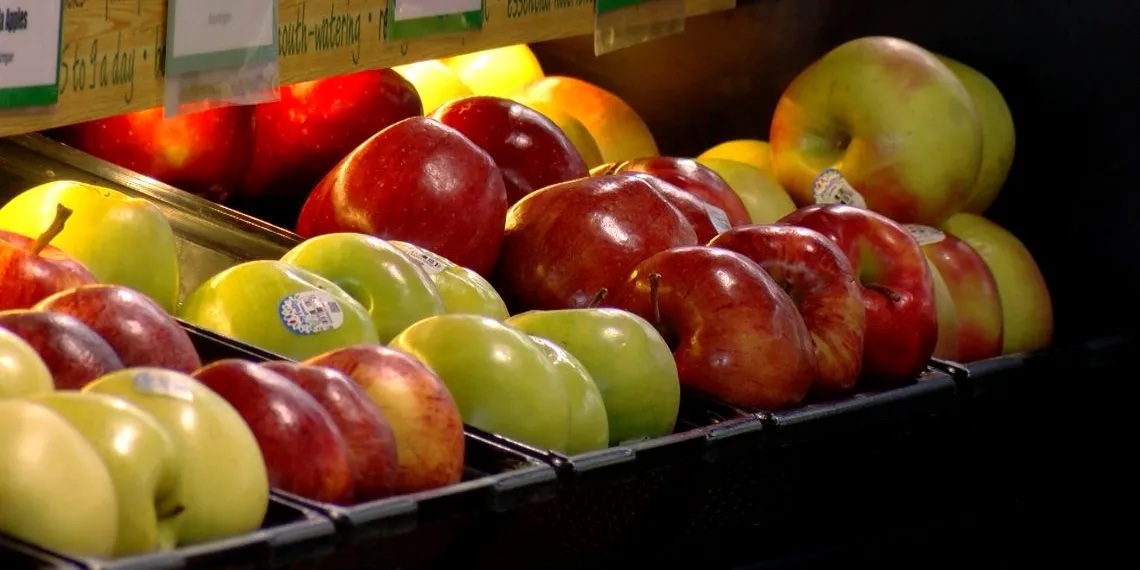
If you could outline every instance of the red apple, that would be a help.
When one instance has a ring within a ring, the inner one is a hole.
[[[934,356],[953,361],[966,363],[1002,355],[1003,338],[1002,305],[993,274],[984,260],[967,242],[933,228],[922,227],[920,234],[923,253],[945,284],[954,309],[954,327],[948,329],[939,322],[939,337]]]
[[[127,287],[107,284],[90,284],[76,287],[53,294],[36,304],[32,309],[68,314],[80,320],[106,341],[114,350],[125,367],[161,367],[190,374],[202,366],[200,358],[187,332],[155,302],[145,295]]]
[[[865,312],[860,291],[852,266],[841,250],[830,240],[815,230],[783,224],[739,226],[726,231],[711,241],[708,245],[737,252],[760,265],[790,296],[803,318],[812,339],[818,368],[814,391],[825,397],[848,392],[856,383],[861,372],[865,327]]]
[[[83,264],[49,243],[62,229],[72,210],[57,204],[57,216],[49,228],[36,240],[10,231],[0,230],[0,310],[28,308],[51,294],[80,285],[95,283],[96,279]]]
[[[513,310],[581,308],[589,305],[601,288],[613,289],[622,283],[637,264],[654,253],[673,247],[698,243],[693,227],[677,209],[649,184],[640,178],[627,176],[592,176],[550,186],[526,196],[508,211],[502,251],[495,279],[497,288]]]
[[[499,253],[507,201],[502,175],[490,155],[452,128],[425,117],[413,117],[401,121],[374,135],[341,161],[316,187],[305,202],[297,224],[297,232],[304,237],[340,232],[356,232],[412,243],[484,275],[489,274]]]
[[[716,172],[693,159],[661,156],[653,156],[634,159],[616,164],[611,167],[612,173],[631,172],[642,172],[658,177],[722,210],[726,216],[728,225],[733,226],[743,225],[751,223],[751,219],[743,202],[727,182]]]
[[[276,372],[249,361],[231,358],[217,361],[194,372],[193,377],[218,394],[237,410],[254,435],[265,461],[271,486],[309,499],[343,505],[351,502],[353,497],[353,475],[349,449],[330,414],[308,393]]]
[[[309,81],[281,87],[279,101],[257,105],[254,110],[253,153],[240,198],[252,204],[284,201],[293,205],[289,224],[294,220],[304,198],[330,170],[358,146],[383,129],[401,120],[423,114],[420,97],[411,83],[390,68],[363,71]]]
[[[490,154],[502,172],[509,204],[513,204],[527,194],[549,185],[587,176],[589,172],[583,159],[570,140],[557,125],[540,113],[515,101],[491,96],[470,96],[443,104],[432,113],[431,117],[457,130]]]
[[[395,435],[398,463],[395,492],[401,494],[433,489],[460,481],[463,471],[465,445],[462,419],[457,405],[446,386],[428,367],[404,352],[380,345],[355,345],[321,354],[308,360],[304,364],[328,367],[342,372],[358,384],[389,420]]]
[[[287,378],[307,392],[328,412],[348,447],[353,475],[354,502],[363,502],[382,498],[393,494],[397,472],[397,451],[395,435],[389,421],[363,390],[344,374],[331,368],[312,366],[286,361],[271,361],[260,365]]]
[[[165,119],[162,107],[111,116],[61,129],[60,136],[62,141],[97,157],[178,188],[220,202],[239,189],[244,175],[252,158],[253,124],[253,106],[226,106]]]
[[[692,194],[683,191],[671,184],[654,176],[638,172],[625,172],[618,175],[636,177],[644,181],[651,186],[679,211],[692,226],[697,237],[698,243],[706,243],[731,226],[725,220],[723,211]]]
[[[937,339],[937,323],[932,276],[920,246],[904,227],[884,216],[871,211],[850,206],[829,204],[805,206],[784,217],[781,222],[816,230],[836,243],[849,260],[861,285],[867,325],[864,344],[863,375],[878,381],[893,382],[913,380],[924,368],[932,355]]]
[[[101,376],[124,368],[123,364],[110,345],[94,331],[78,319],[66,314],[25,309],[0,311],[0,328],[5,328],[20,337],[35,349],[50,371],[57,390],[77,390]]]
[[[672,347],[681,382],[737,405],[772,410],[786,408],[801,403],[811,387],[816,373],[816,363],[811,337],[791,298],[758,265],[742,255],[725,249],[702,246],[685,246],[659,252],[639,263],[628,279],[606,303],[611,306],[630,311],[652,322]]]

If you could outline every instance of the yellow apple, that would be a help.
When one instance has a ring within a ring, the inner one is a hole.
[[[970,95],[980,119],[983,139],[983,152],[980,173],[963,211],[978,214],[984,213],[996,198],[1004,183],[1011,167],[1015,152],[1015,128],[1011,112],[1001,92],[991,80],[974,68],[946,56],[938,55],[939,59],[958,77]]]
[[[938,345],[933,356],[963,363],[967,363],[1001,355],[1003,348],[1002,304],[996,282],[984,259],[966,242],[952,235],[928,227],[922,232],[926,239],[919,239],[923,252],[931,267],[932,275],[942,284],[936,283],[936,288],[943,287],[952,307],[953,328],[949,326],[943,316],[943,300],[936,299],[939,323]]]
[[[813,183],[824,169],[836,168],[862,196],[870,209],[900,222],[936,226],[964,206],[976,182],[982,160],[982,129],[973,102],[961,81],[929,51],[901,39],[877,36],[860,38],[840,45],[803,70],[783,92],[774,114],[769,135],[773,168],[779,182],[800,206],[813,203]]]
[[[1032,255],[1018,238],[994,222],[975,214],[959,213],[946,220],[941,229],[969,244],[988,266],[996,283],[1002,310],[1003,354],[1008,354],[1042,349],[1051,345],[1053,330],[1053,309],[1047,285]]]
[[[726,159],[744,163],[763,170],[771,171],[771,153],[769,144],[765,141],[753,139],[735,139],[715,145],[699,155],[697,159]]]
[[[470,88],[465,85],[451,68],[439,60],[427,60],[408,64],[396,66],[391,68],[413,84],[421,99],[424,114],[430,114],[439,106],[449,101],[474,94]]]
[[[538,59],[525,43],[482,50],[441,59],[474,94],[506,97],[533,82],[545,76]]]
[[[548,102],[523,96],[515,95],[512,99],[541,113],[562,130],[582,157],[589,170],[602,164],[601,153],[595,140],[586,127],[573,116]]]
[[[713,170],[723,178],[740,198],[744,205],[753,224],[772,224],[795,210],[796,206],[785,190],[781,187],[771,173],[748,164],[727,159],[707,158],[697,158],[698,162]]]
[[[0,531],[48,549],[72,556],[112,557],[116,540],[118,520],[117,498],[111,476],[97,453],[79,431],[58,414],[48,408],[27,400],[10,399],[0,401]]]
[[[954,360],[953,356],[957,353],[959,334],[957,312],[954,300],[945,281],[935,265],[927,258],[927,263],[932,279],[934,294],[934,302],[938,327],[937,341],[933,356],[940,358],[947,358]]]
[[[0,398],[15,397],[50,392],[55,388],[51,373],[35,349],[19,336],[4,328],[0,328]]]

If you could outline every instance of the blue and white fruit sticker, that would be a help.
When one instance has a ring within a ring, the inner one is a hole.
[[[282,297],[278,307],[278,315],[283,325],[293,333],[301,335],[311,335],[338,329],[343,324],[344,318],[342,309],[338,301],[329,293],[320,290],[300,292]]]
[[[431,252],[425,250],[415,249],[402,250],[402,252],[429,275],[436,275],[443,272],[448,267],[447,262],[443,259]]]
[[[838,169],[829,168],[822,171],[813,183],[812,193],[815,204],[842,204],[867,209],[866,202],[859,192],[846,180]]]
[[[938,243],[945,240],[945,234],[941,231],[935,228],[929,226],[918,224],[904,224],[905,229],[907,230],[920,246],[928,245]]]
[[[132,380],[134,390],[138,393],[142,394],[168,397],[192,403],[194,397],[192,389],[184,379],[178,376],[149,371],[144,369],[133,373]]]
[[[706,210],[710,220],[716,232],[719,234],[731,229],[731,224],[724,210],[711,204],[706,204]]]

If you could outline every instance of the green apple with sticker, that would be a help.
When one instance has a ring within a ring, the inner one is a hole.
[[[222,271],[204,282],[188,296],[178,311],[179,317],[193,324],[287,358],[300,361],[331,350],[355,344],[380,342],[377,331],[369,311],[335,283],[308,270],[275,260],[257,260],[242,263]]]
[[[468,268],[459,265],[429,250],[407,242],[392,240],[388,242],[398,248],[426,272],[434,283],[442,300],[445,312],[452,314],[474,314],[486,316],[498,320],[505,320],[509,315],[508,310],[502,298],[488,281],[476,272]]]

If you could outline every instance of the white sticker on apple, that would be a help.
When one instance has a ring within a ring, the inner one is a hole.
[[[941,231],[932,227],[919,224],[904,224],[904,226],[911,235],[918,243],[921,246],[938,243],[945,239],[945,234]]]
[[[430,275],[436,275],[443,272],[446,268],[446,266],[442,259],[429,252],[420,250],[405,250],[404,252],[410,259],[416,263],[426,272]]]
[[[822,171],[813,183],[813,198],[816,204],[841,204],[866,209],[866,202],[859,192],[846,180],[838,169],[829,168]]]
[[[164,396],[189,402],[193,402],[194,398],[193,391],[181,378],[155,374],[145,371],[138,371],[131,376],[134,389],[137,393],[151,395]]]
[[[706,204],[706,209],[711,222],[718,235],[732,228],[731,224],[727,217],[726,213],[720,208],[710,204]]]
[[[337,329],[343,324],[344,318],[342,308],[336,299],[330,294],[324,291],[306,291],[288,295],[282,298],[278,307],[278,312],[281,322],[292,332],[302,335],[310,335]]]

